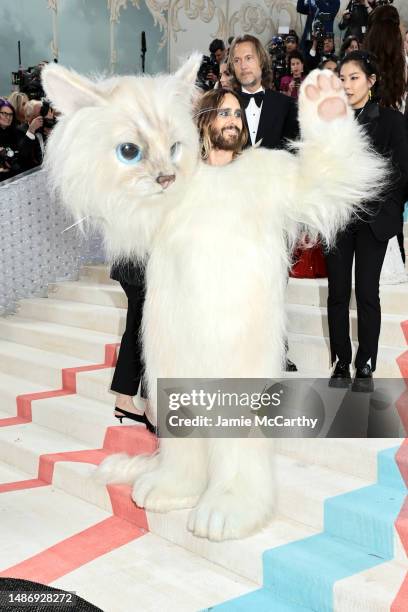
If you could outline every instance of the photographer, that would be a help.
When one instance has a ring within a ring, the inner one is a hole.
[[[323,23],[324,21],[324,31],[327,33],[333,33],[334,20],[340,7],[340,0],[297,0],[297,4],[296,8],[297,12],[307,16],[306,22],[301,41],[301,49],[305,52],[307,51],[309,46],[306,42],[312,40],[313,25],[315,20],[318,20]]]
[[[220,70],[220,65],[226,60],[226,51],[224,42],[220,39],[214,39],[209,46],[210,56],[204,56],[198,72],[197,85],[205,91],[212,89],[219,80]]]
[[[353,51],[359,51],[360,49],[360,45],[359,38],[356,36],[349,36],[344,39],[340,50],[340,60],[341,60],[349,53]]]
[[[43,160],[45,149],[47,139],[56,122],[53,110],[47,101],[32,100],[26,104],[26,122],[20,129],[20,162],[23,170],[25,171],[41,165]]]
[[[5,180],[19,173],[21,170],[18,160],[18,151],[19,133],[15,125],[15,112],[13,106],[6,100],[0,98],[0,181]]]
[[[346,39],[351,36],[357,37],[360,43],[361,42],[367,30],[368,16],[372,9],[371,8],[367,0],[350,0],[339,24],[339,30],[345,30],[344,39]]]
[[[334,35],[331,33],[325,33],[324,27],[320,21],[315,22],[312,38],[312,45],[305,57],[308,70],[310,71],[316,68],[328,58],[335,54]]]

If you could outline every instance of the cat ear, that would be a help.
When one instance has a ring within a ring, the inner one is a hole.
[[[202,54],[198,52],[193,52],[189,57],[185,63],[176,71],[175,76],[180,79],[184,82],[191,85],[195,84],[197,78],[197,74],[202,61]]]
[[[75,72],[55,64],[50,64],[43,68],[41,75],[43,87],[46,95],[56,109],[64,114],[70,114],[84,107],[91,106],[100,106],[106,102],[94,83],[85,77],[81,76]]]

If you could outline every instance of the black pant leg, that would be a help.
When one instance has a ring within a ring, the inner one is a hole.
[[[138,389],[143,373],[142,348],[141,337],[141,327],[143,311],[144,297],[144,293],[140,285],[132,285],[121,281],[121,285],[127,295],[128,301],[128,307],[125,331],[122,338],[117,362],[111,386],[112,391],[126,395],[133,396],[137,394]],[[142,387],[142,397],[144,395]]]
[[[374,372],[376,364],[381,323],[381,312],[379,292],[379,284],[381,271],[387,248],[388,241],[378,241],[375,237],[368,224],[362,224],[356,235],[355,268],[355,289],[357,305],[358,327],[358,340],[359,344],[355,362],[356,368],[362,368],[371,358],[371,367]]]
[[[330,343],[332,365],[337,360],[347,364],[351,363],[352,353],[349,324],[349,306],[351,294],[352,278],[352,267],[355,244],[355,231],[349,228],[338,235],[335,247],[325,254],[328,274],[328,294],[327,307]]]

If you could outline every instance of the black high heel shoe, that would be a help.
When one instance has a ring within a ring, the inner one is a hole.
[[[156,435],[157,435],[157,428],[150,422],[145,413],[141,415],[129,412],[118,407],[115,407],[115,411],[120,411],[121,415],[115,414],[115,417],[119,419],[121,424],[124,417],[142,423],[146,426],[147,430]]]

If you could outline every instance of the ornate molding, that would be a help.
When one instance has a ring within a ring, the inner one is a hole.
[[[159,44],[159,49],[161,49],[166,45],[168,37],[168,19],[165,13],[169,14],[171,0],[145,0],[145,3],[154,20],[154,24],[159,26],[160,30],[163,34]]]
[[[218,8],[213,0],[176,0],[171,6],[169,12],[169,26],[171,29],[174,41],[177,41],[177,32],[187,31],[181,27],[179,20],[179,14],[182,10],[187,18],[191,20],[199,19],[205,23],[211,22],[215,16],[218,22],[218,27],[216,32],[210,35],[217,38],[224,38],[226,34],[226,18],[222,9]]]
[[[48,9],[52,11],[52,20],[53,34],[53,38],[50,44],[51,49],[54,59],[58,59],[59,52],[58,45],[58,0],[48,0]]]
[[[263,33],[267,29],[273,30],[274,26],[274,23],[265,10],[260,4],[243,4],[239,10],[233,13],[229,20],[228,27],[228,31],[230,35],[236,34],[235,27],[239,23],[239,31],[246,32],[244,33],[254,32],[259,35]]]

